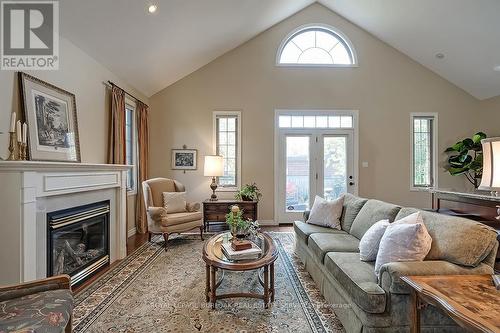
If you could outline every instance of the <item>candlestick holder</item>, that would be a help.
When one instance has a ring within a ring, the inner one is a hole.
[[[16,144],[16,133],[14,132],[9,132],[9,145],[8,149],[9,151],[9,155],[7,159],[8,161],[12,161],[17,160],[15,152]]]
[[[25,143],[19,143],[20,151],[19,155],[19,159],[24,161],[27,160],[27,144]]]

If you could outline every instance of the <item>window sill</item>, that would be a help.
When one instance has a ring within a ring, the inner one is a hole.
[[[411,192],[430,192],[430,189],[432,189],[432,185],[431,187],[415,187],[411,186],[410,189]]]
[[[239,188],[235,187],[218,187],[216,190],[216,192],[238,192],[239,190]]]

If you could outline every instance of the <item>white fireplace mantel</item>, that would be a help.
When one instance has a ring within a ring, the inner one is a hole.
[[[110,262],[126,257],[126,184],[127,170],[131,167],[124,165],[48,162],[22,161],[0,161],[0,285],[18,283],[46,277],[47,273],[46,212],[82,205],[90,202],[110,200]]]

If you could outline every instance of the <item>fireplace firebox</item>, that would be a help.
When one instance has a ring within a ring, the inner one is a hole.
[[[48,276],[67,274],[71,276],[71,285],[80,284],[104,267],[109,265],[109,223],[110,205],[109,200],[54,212],[47,214],[48,237],[47,242],[47,270]]]

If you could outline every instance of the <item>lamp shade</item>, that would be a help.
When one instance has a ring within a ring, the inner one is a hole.
[[[496,191],[500,191],[500,137],[495,138],[491,138],[485,139],[481,141],[482,145],[483,153],[483,171],[482,176],[481,183],[478,189],[481,190]]]
[[[224,174],[223,156],[213,155],[207,155],[205,156],[204,165],[204,176],[215,177],[223,176]]]

